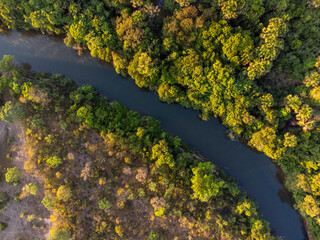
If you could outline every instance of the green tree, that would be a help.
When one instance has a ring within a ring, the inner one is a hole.
[[[72,192],[70,188],[64,185],[63,185],[59,187],[57,191],[57,196],[58,200],[66,202],[67,201],[72,197]]]
[[[102,210],[108,210],[111,206],[110,202],[106,199],[103,199],[99,200],[99,208]]]
[[[192,186],[191,187],[193,190],[193,197],[198,199],[203,202],[207,202],[209,201],[211,197],[216,196],[219,192],[220,188],[224,185],[224,182],[216,180],[213,174],[214,165],[210,162],[201,162],[194,168],[192,168],[193,176],[191,179]]]
[[[155,85],[157,81],[158,69],[156,66],[156,61],[151,58],[148,53],[144,52],[139,52],[134,55],[134,56],[128,67],[128,72],[130,76],[134,79],[135,79],[136,84],[140,87],[148,87],[153,86]]]
[[[52,167],[59,166],[62,162],[62,161],[59,157],[55,156],[49,158],[45,161]]]
[[[6,72],[12,70],[14,66],[13,62],[14,58],[14,56],[8,55],[4,55],[2,60],[0,62],[0,69],[1,71]]]
[[[25,192],[32,195],[36,195],[38,190],[37,184],[33,183],[28,183],[30,184],[27,184],[23,187],[22,191],[26,191]]]
[[[4,121],[9,122],[7,123],[12,123],[14,119],[19,119],[24,117],[25,116],[25,112],[22,106],[19,102],[15,103],[15,104],[10,101],[7,101],[5,105],[1,107],[0,112],[0,118]]]
[[[20,178],[21,174],[20,170],[15,167],[11,168],[7,168],[7,173],[5,175],[6,182],[7,182],[13,185],[17,185],[20,181]]]
[[[311,195],[307,195],[304,199],[302,203],[300,203],[299,207],[300,207],[302,211],[303,211],[308,215],[311,217],[314,217],[319,215],[320,214],[320,210],[319,205]]]
[[[57,230],[51,233],[49,238],[46,240],[68,240],[72,237],[71,236],[66,229],[60,229],[62,230]]]
[[[265,127],[258,131],[251,135],[253,136],[252,137],[248,144],[254,147],[258,150],[263,152],[270,157],[274,159],[276,159],[280,157],[283,153],[283,149],[282,149],[279,141],[276,134],[276,130],[271,127]]]
[[[47,194],[46,194],[42,201],[42,204],[49,210],[53,209],[54,207],[54,202],[52,196],[51,196]]]
[[[172,154],[169,151],[169,149],[167,143],[166,144],[165,140],[160,140],[159,143],[152,147],[152,154],[151,159],[157,160],[156,161],[156,166],[159,167],[165,164],[172,168],[176,165],[175,164]]]

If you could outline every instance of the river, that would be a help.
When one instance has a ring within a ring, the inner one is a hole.
[[[148,115],[160,120],[162,128],[173,135],[177,135],[228,174],[234,177],[241,187],[252,199],[256,201],[264,218],[268,221],[275,234],[287,240],[300,240],[307,239],[300,215],[290,204],[290,197],[285,192],[279,178],[279,171],[267,156],[253,152],[247,147],[237,142],[233,142],[226,137],[226,129],[215,119],[204,121],[200,120],[196,111],[184,108],[176,104],[166,104],[158,100],[157,93],[143,90],[138,88],[132,79],[121,78],[109,65],[100,63],[97,59],[93,58],[87,53],[79,57],[75,51],[65,46],[61,41],[48,36],[13,31],[8,34],[0,36],[0,55],[15,55],[17,62],[26,62],[30,64],[33,70],[54,73],[60,73],[72,79],[78,84],[89,84],[94,86],[101,95],[105,95],[111,100],[115,100],[127,107],[144,115]]]

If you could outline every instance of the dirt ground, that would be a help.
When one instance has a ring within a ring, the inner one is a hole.
[[[4,230],[0,232],[0,240],[43,240],[49,237],[50,221],[50,214],[41,202],[44,196],[44,191],[41,179],[35,177],[28,173],[24,169],[24,163],[27,157],[26,150],[24,146],[24,134],[22,134],[21,128],[16,126],[18,124],[8,124],[0,120],[0,157],[1,173],[0,192],[7,192],[10,197],[10,200],[5,210],[0,211],[0,222],[6,222],[9,226]],[[6,183],[4,175],[7,167],[17,167],[21,172],[20,183],[16,186],[10,185]],[[32,195],[22,199],[20,203],[14,199],[16,195],[20,194],[22,188],[29,183],[36,183],[38,187],[37,196]]]

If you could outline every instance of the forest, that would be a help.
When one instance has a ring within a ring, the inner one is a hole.
[[[320,239],[320,160],[319,138],[320,70],[320,0],[158,0],[107,0],[101,1],[67,0],[0,0],[0,22],[2,31],[13,29],[36,30],[46,34],[63,36],[66,45],[89,50],[92,56],[111,63],[119,74],[133,78],[136,84],[140,87],[156,91],[163,102],[178,103],[185,107],[197,109],[204,120],[216,116],[237,137],[252,147],[264,153],[275,161],[286,174],[286,186],[292,192],[296,202],[295,207],[306,220],[311,233],[316,239]],[[83,114],[89,113],[83,109]]]
[[[101,96],[89,85],[78,87],[70,80],[59,74],[53,75],[26,70],[22,65],[14,65],[12,56],[5,56],[0,63],[0,89],[2,105],[0,109],[0,118],[9,124],[21,127],[24,141],[22,147],[28,153],[22,170],[16,167],[1,170],[7,183],[16,187],[17,197],[1,201],[1,209],[5,208],[8,201],[25,201],[31,198],[39,198],[42,190],[45,195],[38,202],[50,211],[51,227],[49,240],[86,239],[145,239],[149,240],[194,238],[199,239],[275,239],[270,233],[268,223],[262,219],[254,202],[247,198],[233,179],[186,145],[177,137],[173,137],[161,129],[158,121],[150,117],[143,116]],[[39,176],[43,183],[29,182],[21,189],[22,171]],[[29,214],[33,227],[41,229],[41,218]],[[14,160],[15,153],[13,148],[11,153],[6,156]],[[2,223],[5,229],[11,223]]]

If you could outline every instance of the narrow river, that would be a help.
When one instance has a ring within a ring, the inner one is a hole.
[[[137,111],[144,115],[148,115],[160,120],[163,128],[172,134],[180,137],[188,144],[198,150],[201,154],[221,168],[228,174],[234,177],[246,193],[257,202],[265,219],[270,222],[271,227],[275,234],[287,240],[300,240],[307,239],[300,216],[290,204],[288,195],[283,194],[283,188],[279,181],[279,173],[276,167],[265,155],[256,153],[238,142],[233,142],[225,137],[225,128],[215,119],[204,121],[200,120],[196,111],[184,108],[176,104],[166,104],[159,101],[156,93],[142,90],[137,87],[132,79],[121,78],[110,66],[101,63],[87,54],[79,57],[74,50],[65,46],[62,42],[43,35],[33,34],[22,34],[14,31],[7,35],[0,35],[0,55],[15,55],[17,62],[26,62],[30,64],[33,70],[54,73],[61,73],[72,79],[78,84],[91,84],[98,90],[101,95],[106,95],[109,99],[117,101],[129,108]]]

